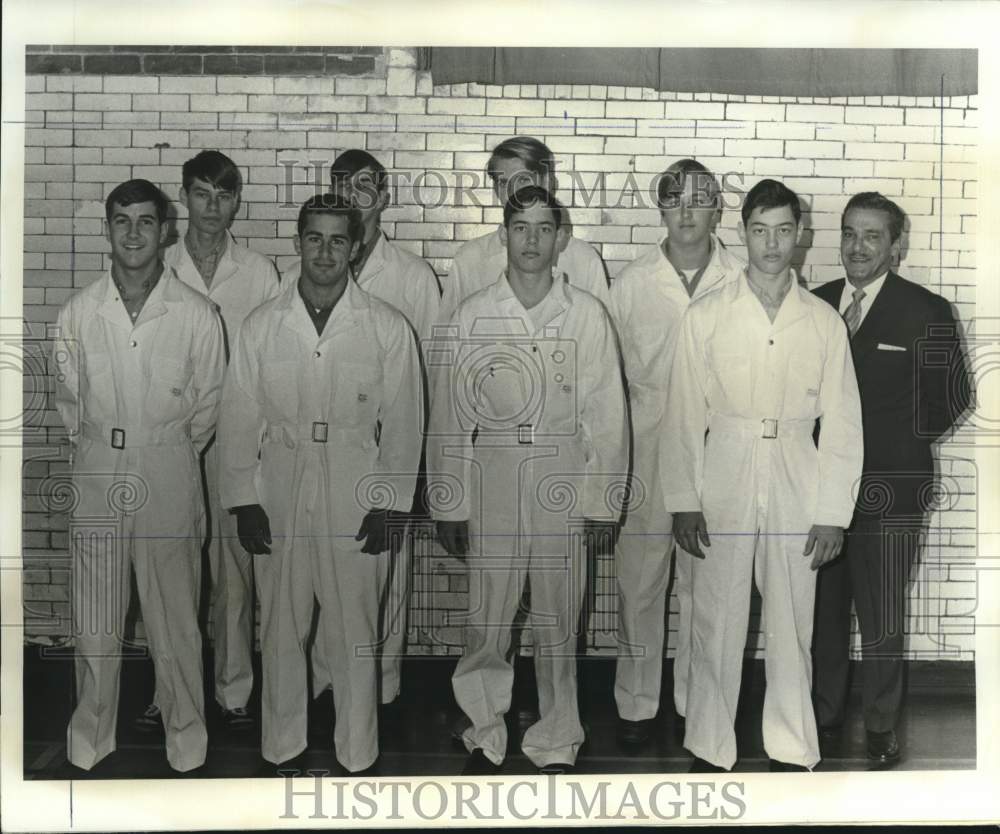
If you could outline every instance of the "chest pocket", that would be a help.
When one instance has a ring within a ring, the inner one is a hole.
[[[346,362],[337,369],[334,389],[332,393],[332,418],[335,425],[349,427],[374,425],[380,405],[379,396],[382,380],[382,373],[379,367]]]
[[[188,391],[193,373],[193,369],[189,363],[163,357],[156,357],[151,364],[149,380],[147,410],[154,415],[164,416],[173,410],[182,408],[189,398]]]

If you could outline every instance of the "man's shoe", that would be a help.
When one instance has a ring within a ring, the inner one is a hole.
[[[648,742],[655,719],[630,720],[619,718],[618,723],[618,738],[619,742],[627,746],[638,746]]]
[[[800,765],[784,762],[774,759],[769,759],[769,768],[770,772],[809,772],[809,768]]]
[[[841,724],[822,724],[817,726],[818,735],[821,742],[835,742],[840,740],[843,727]]]
[[[244,706],[231,709],[222,708],[222,719],[225,726],[228,730],[237,731],[243,731],[251,729],[254,723],[253,718]]]
[[[677,745],[683,748],[684,739],[686,731],[686,717],[678,715],[675,718],[673,725],[673,730],[674,740]]]
[[[881,766],[894,764],[900,760],[901,752],[894,730],[883,732],[867,731],[867,751],[868,759],[874,764]]]
[[[152,734],[163,734],[164,730],[161,711],[156,704],[150,704],[141,715],[135,719],[134,724],[136,729],[142,732]]]
[[[561,762],[547,764],[539,768],[539,773],[546,775],[563,775],[573,773],[577,767],[573,764]]]
[[[725,768],[714,765],[699,757],[695,757],[689,769],[688,773],[725,773],[729,771]]]
[[[463,768],[462,775],[467,776],[494,775],[500,772],[502,765],[495,764],[487,758],[484,752],[481,748],[475,748],[469,755]]]

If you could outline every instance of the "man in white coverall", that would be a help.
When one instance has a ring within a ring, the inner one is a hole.
[[[180,202],[188,211],[187,233],[164,252],[164,261],[184,283],[208,297],[215,304],[223,320],[228,356],[240,326],[250,311],[279,292],[278,274],[272,261],[238,244],[228,232],[240,205],[242,175],[233,161],[219,151],[205,150],[183,163]],[[219,503],[218,441],[213,439],[200,458],[206,486],[206,502],[210,527],[207,545],[212,589],[212,613],[211,632],[214,660],[214,691],[225,725],[233,729],[249,728],[253,721],[246,708],[252,689],[253,607],[251,558],[238,544],[234,518]],[[159,729],[160,715],[155,700],[136,723],[143,729]]]
[[[527,576],[531,589],[531,620],[540,717],[523,735],[522,750],[545,773],[571,770],[584,737],[577,704],[576,641],[587,565],[578,535],[612,538],[622,507],[611,507],[607,495],[626,480],[627,434],[623,385],[612,325],[603,307],[593,296],[553,277],[551,266],[565,231],[560,203],[543,189],[533,185],[519,190],[505,205],[502,238],[508,253],[506,272],[499,272],[494,283],[462,302],[452,321],[451,359],[439,374],[428,435],[428,497],[441,542],[448,553],[466,557],[469,570],[469,608],[464,621],[464,650],[453,676],[454,696],[471,723],[462,736],[469,755],[466,774],[494,773],[506,756],[507,734],[504,717],[511,704],[513,669],[508,657],[512,624]]]
[[[387,173],[383,165],[365,150],[351,149],[342,153],[334,160],[331,170],[332,191],[348,200],[360,212],[364,234],[350,268],[357,285],[375,297],[391,305],[404,315],[423,345],[431,338],[433,326],[438,322],[441,291],[436,276],[426,261],[388,239],[381,227],[381,217],[390,200]],[[402,661],[405,650],[406,624],[410,587],[412,540],[409,535],[400,535],[400,546],[393,549],[395,564],[391,566],[391,581],[382,610],[381,686],[380,697],[383,704],[392,703],[400,694]],[[318,631],[312,654],[314,697],[331,685],[330,673],[324,665],[323,633]],[[285,272],[284,281],[298,280],[301,266],[296,262]]]
[[[646,742],[658,711],[665,637],[665,610],[673,540],[669,533],[672,520],[662,512],[658,459],[661,434],[671,429],[663,423],[670,367],[681,319],[690,302],[742,276],[745,265],[725,248],[713,233],[721,215],[721,192],[715,177],[698,161],[683,158],[670,166],[657,180],[657,201],[667,233],[657,246],[625,267],[611,286],[609,309],[619,334],[630,398],[633,450],[633,497],[616,550],[619,652],[616,670],[615,696],[619,717],[619,740],[630,746]],[[686,708],[687,672],[690,654],[690,554],[676,553],[674,589],[678,600],[679,616],[674,665],[674,704],[682,726]]]
[[[696,756],[692,772],[731,769],[738,758],[734,726],[748,623],[751,581],[755,581],[762,597],[762,627],[766,637],[766,691],[763,712],[763,741],[774,771],[811,769],[820,759],[811,698],[811,649],[816,569],[837,555],[854,509],[853,491],[862,469],[861,405],[845,325],[835,311],[798,284],[790,265],[801,230],[798,196],[775,180],[763,180],[749,191],[742,208],[741,236],[747,245],[749,266],[744,278],[694,301],[683,318],[672,368],[661,443],[660,469],[666,510],[673,514],[673,530],[678,545],[696,557],[692,566],[693,611],[685,747]],[[822,428],[818,450],[812,438],[817,418]]]
[[[558,188],[554,156],[547,146],[533,137],[515,136],[502,142],[493,149],[486,170],[501,206],[518,189],[527,185],[538,185],[554,195]],[[447,279],[443,283],[443,295],[441,307],[441,322],[448,322],[460,303],[474,293],[490,285],[507,265],[507,251],[499,229],[464,243],[455,254]],[[566,226],[554,264],[556,274],[564,275],[568,282],[589,292],[606,304],[608,297],[607,277],[601,257],[592,246],[572,235],[567,216],[564,220]]]
[[[112,265],[108,275],[74,294],[60,311],[53,359],[57,370],[56,405],[72,443],[71,467],[76,498],[71,517],[72,596],[76,676],[76,705],[68,728],[67,749],[70,763],[87,771],[115,749],[122,635],[130,592],[130,569],[134,569],[141,610],[153,661],[170,767],[189,772],[204,763],[207,739],[204,714],[201,643],[197,615],[203,511],[197,456],[214,432],[225,362],[222,327],[215,309],[202,295],[191,290],[158,257],[166,233],[167,199],[153,183],[139,179],[120,184],[107,197],[106,210]],[[92,528],[115,513],[118,527],[108,540],[106,525]]]
[[[310,198],[301,208],[295,245],[303,261],[299,280],[286,282],[280,295],[257,309],[244,321],[226,380],[218,434],[222,445],[222,501],[235,512],[241,544],[256,557],[254,567],[262,611],[261,636],[263,660],[262,754],[269,762],[282,763],[300,754],[307,746],[307,686],[306,649],[315,602],[320,606],[318,628],[323,630],[327,667],[332,672],[336,720],[334,737],[337,759],[352,774],[372,767],[377,757],[378,616],[387,555],[386,528],[392,512],[410,510],[422,442],[423,410],[419,359],[412,331],[400,313],[357,287],[348,271],[362,234],[360,215],[341,198],[327,193]]]

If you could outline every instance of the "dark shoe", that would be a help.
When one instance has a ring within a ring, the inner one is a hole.
[[[674,740],[677,745],[683,747],[684,739],[686,731],[686,720],[684,716],[677,716],[674,721],[673,730]]]
[[[883,732],[867,731],[867,753],[869,761],[880,766],[895,764],[900,759],[901,751],[894,730]]]
[[[695,757],[689,769],[688,773],[725,773],[729,771],[725,768],[714,765],[701,758]]]
[[[149,734],[164,734],[164,730],[161,711],[156,704],[150,704],[142,714],[135,719],[134,724],[135,728],[141,732]]]
[[[817,729],[820,742],[836,742],[840,740],[843,728],[842,724],[828,724],[826,725],[818,725]]]
[[[573,773],[576,768],[574,764],[559,762],[557,763],[550,763],[539,768],[539,773],[546,775],[563,775]]]
[[[650,737],[654,719],[630,720],[619,718],[618,723],[618,730],[617,734],[619,742],[627,746],[638,746],[646,743]]]
[[[254,723],[253,718],[248,712],[245,706],[231,709],[222,708],[222,718],[224,726],[229,730],[234,731],[243,731],[251,729]]]
[[[769,759],[769,772],[809,772],[809,768],[800,765],[788,763],[773,759]]]
[[[487,758],[484,752],[481,748],[476,748],[469,755],[463,768],[462,775],[467,776],[494,775],[500,772],[502,765],[495,764]]]

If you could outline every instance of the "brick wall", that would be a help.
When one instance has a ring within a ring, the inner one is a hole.
[[[975,313],[977,106],[975,95],[932,100],[889,96],[823,99],[675,93],[601,85],[434,86],[429,73],[416,70],[415,49],[358,48],[88,47],[31,47],[27,59],[24,282],[25,360],[40,373],[27,375],[24,483],[25,628],[29,639],[62,641],[67,631],[66,519],[42,495],[48,477],[66,470],[59,420],[49,404],[45,361],[47,328],[70,293],[97,278],[109,263],[102,231],[103,199],[114,184],[131,177],[146,177],[176,196],[182,162],[204,147],[221,149],[243,167],[244,199],[232,231],[241,242],[274,258],[281,269],[293,259],[292,239],[297,204],[328,180],[328,167],[339,150],[365,147],[388,167],[395,177],[394,204],[383,216],[387,233],[428,260],[443,280],[459,243],[493,229],[501,216],[482,174],[490,147],[514,133],[540,136],[558,155],[562,199],[571,207],[575,234],[599,248],[612,276],[662,234],[648,191],[655,175],[676,157],[695,156],[724,177],[727,203],[719,234],[725,243],[743,255],[736,233],[739,196],[762,177],[778,177],[802,195],[809,207],[799,269],[811,286],[839,277],[839,214],[851,192],[876,189],[897,200],[911,217],[901,273],[950,299],[966,323]],[[909,650],[915,658],[971,658],[978,577],[973,565],[977,514],[976,472],[969,443],[960,436],[941,450],[947,505],[932,516],[927,546],[911,595]],[[445,626],[448,612],[462,610],[468,584],[460,563],[445,557],[425,537],[415,566],[411,652],[456,653],[458,628]],[[588,644],[594,652],[613,652],[615,593],[612,562],[605,560],[593,572],[594,598]]]

